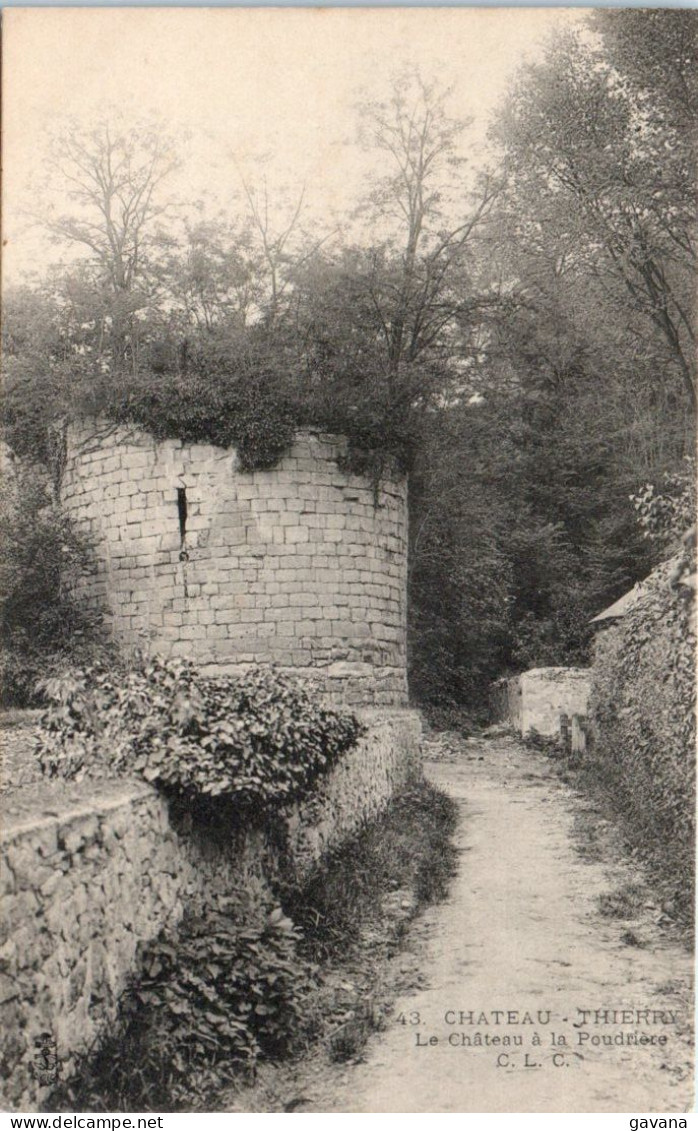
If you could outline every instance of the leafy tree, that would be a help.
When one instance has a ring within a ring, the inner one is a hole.
[[[511,564],[507,550],[507,510],[492,477],[489,459],[491,416],[483,417],[479,406],[463,404],[450,408],[441,407],[425,415],[418,457],[411,477],[410,506],[411,523],[409,581],[409,660],[411,693],[422,702],[448,708],[464,704],[482,711],[488,683],[501,668],[506,656],[512,586]]]
[[[692,161],[684,131],[665,114],[661,125],[645,110],[646,100],[639,97],[632,82],[624,82],[600,49],[595,49],[570,36],[555,43],[542,63],[528,65],[501,114],[494,136],[503,144],[518,198],[526,204],[531,226],[565,244],[568,261],[578,264],[598,289],[652,329],[661,348],[665,381],[675,376],[681,382],[689,410],[695,409],[695,328],[692,315],[692,283],[695,258],[695,212],[690,172]]]
[[[92,314],[99,301],[88,286],[84,286],[79,271],[56,278],[48,277],[41,286],[34,288],[23,286],[6,289],[3,302],[2,345],[4,380],[2,420],[4,438],[16,455],[46,465],[50,464],[53,451],[52,425],[69,411],[73,394],[76,388],[94,389],[99,372],[94,363],[92,323],[85,321],[87,310]]]
[[[184,239],[167,247],[158,268],[163,288],[172,304],[169,314],[169,331],[184,337],[192,333],[210,334],[222,325],[229,324],[238,331],[245,327],[264,302],[264,264],[255,243],[250,223],[220,218],[216,220],[188,225]]]
[[[617,9],[597,10],[590,15],[590,25],[602,39],[604,56],[635,97],[641,102],[643,114],[652,117],[657,128],[682,134],[682,161],[692,163],[696,158],[687,147],[695,140],[698,118],[698,33],[695,14],[687,9],[654,9]],[[666,157],[673,158],[673,147],[666,146]]]
[[[474,195],[464,189],[460,137],[466,124],[449,116],[448,91],[415,75],[402,75],[393,84],[388,99],[360,104],[359,141],[379,159],[381,165],[356,213],[360,221],[354,243],[328,249],[317,246],[294,266],[288,314],[284,327],[285,347],[297,355],[297,385],[307,418],[349,433],[356,446],[370,452],[374,471],[391,452],[407,467],[416,452],[424,410],[434,405],[444,390],[462,382],[462,367],[470,346],[468,306],[473,242],[491,207],[497,188],[485,180]]]
[[[650,570],[662,550],[644,540],[634,514],[638,499],[651,501],[676,474],[693,440],[687,409],[693,403],[684,363],[692,368],[691,327],[681,318],[692,278],[690,255],[694,207],[680,172],[692,162],[686,122],[666,98],[653,126],[647,102],[652,69],[649,65],[628,78],[621,73],[622,51],[567,39],[554,44],[543,63],[525,68],[496,126],[508,179],[480,231],[461,317],[469,322],[471,353],[462,352],[460,393],[438,413],[438,436],[425,436],[419,462],[434,509],[443,490],[447,499],[433,557],[413,594],[413,623],[419,623],[420,602],[427,608],[431,575],[439,596],[419,627],[413,651],[415,687],[429,674],[429,694],[441,697],[457,684],[469,699],[498,670],[557,663],[586,663],[592,615]],[[497,598],[487,615],[459,569],[468,559],[468,537]],[[489,647],[478,642],[472,658],[458,648],[482,625]],[[657,39],[656,75],[666,66],[666,42]],[[625,13],[598,14],[619,26]],[[667,142],[672,155],[662,168],[661,145]],[[457,516],[463,507],[470,517],[462,527]],[[645,28],[644,47],[651,52],[651,38]],[[417,524],[424,503],[415,506]],[[453,593],[447,581],[459,578]]]

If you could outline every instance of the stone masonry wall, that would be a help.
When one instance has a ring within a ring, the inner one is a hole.
[[[490,687],[489,699],[491,716],[495,722],[501,722],[510,725],[517,731],[521,732],[521,712],[522,694],[520,677],[498,679]]]
[[[272,471],[240,472],[235,451],[171,440],[159,444],[141,430],[95,424],[70,428],[62,490],[63,503],[80,525],[94,534],[98,552],[97,570],[82,586],[85,600],[106,602],[115,636],[124,643],[225,668],[253,662],[274,663],[299,674],[314,676],[335,700],[352,704],[406,704],[406,625],[407,509],[405,477],[383,477],[376,496],[370,479],[346,473],[337,465],[347,446],[339,438],[309,433],[299,435],[292,449]],[[185,532],[182,536],[179,514],[186,497]]]
[[[586,715],[591,675],[590,670],[558,667],[531,670],[510,679],[497,681],[492,690],[491,702],[498,719],[507,722],[524,736],[534,730],[539,734],[550,737],[558,737],[560,730],[560,716]]]
[[[163,927],[175,923],[186,908],[214,892],[245,889],[252,875],[261,881],[273,875],[279,860],[261,833],[240,834],[224,842],[200,831],[184,832],[171,822],[166,801],[149,786],[135,783],[101,783],[98,794],[77,803],[58,798],[50,805],[50,815],[6,821],[3,834],[0,998],[4,1014],[0,1045],[0,1077],[5,1083],[1,1101],[5,1110],[38,1110],[47,1093],[32,1076],[36,1037],[45,1032],[52,1036],[64,1075],[69,1075],[77,1057],[115,1020],[120,995],[137,965],[137,944],[155,938]],[[366,713],[370,733],[331,773],[312,798],[296,809],[290,819],[289,840],[292,863],[300,876],[327,850],[385,807],[394,792],[419,772],[419,717],[412,711],[373,712]]]

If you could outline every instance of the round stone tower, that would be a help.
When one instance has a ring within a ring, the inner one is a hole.
[[[93,534],[97,552],[96,571],[82,583],[84,599],[104,604],[117,640],[163,654],[187,656],[210,670],[231,670],[248,663],[269,663],[316,679],[333,699],[357,705],[405,705],[407,696],[406,664],[407,489],[403,475],[384,475],[376,492],[370,479],[341,470],[347,443],[336,436],[307,432],[298,435],[292,448],[273,470],[242,472],[234,450],[176,441],[157,442],[142,430],[99,424],[69,428],[62,501],[79,526]]]

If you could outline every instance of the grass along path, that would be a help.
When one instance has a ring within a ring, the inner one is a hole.
[[[422,987],[397,997],[387,1031],[373,1035],[358,1063],[345,1066],[316,1063],[297,1066],[293,1110],[312,1112],[682,1112],[692,1105],[690,1030],[692,958],[680,941],[670,937],[637,865],[621,855],[611,829],[598,819],[591,805],[559,780],[549,759],[507,736],[434,743],[440,761],[427,763],[427,777],[457,800],[462,818],[455,838],[462,862],[447,902],[429,907],[411,929],[408,948],[420,976],[413,980]],[[666,1037],[666,1043],[630,1045],[618,1033]],[[594,1024],[596,1010],[617,1011],[603,1024]],[[476,1032],[500,1042],[476,1046]],[[522,1024],[528,1013],[535,1023]]]

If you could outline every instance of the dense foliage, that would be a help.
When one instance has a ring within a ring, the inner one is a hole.
[[[96,669],[46,681],[44,686],[51,703],[43,717],[38,749],[45,774],[74,778],[93,773],[137,774],[173,795],[191,800],[229,802],[252,818],[300,799],[356,742],[363,728],[354,715],[330,710],[295,681],[271,669],[253,668],[238,676],[204,677],[189,661],[148,659],[116,679],[110,671]]]
[[[167,177],[174,162],[172,141],[150,130],[95,128],[57,144],[56,170],[74,213],[46,221],[71,256],[40,283],[8,292],[2,331],[6,375],[5,434],[17,453],[50,460],[49,423],[59,417],[103,413],[164,435],[237,446],[245,469],[272,465],[300,425],[316,425],[349,436],[353,465],[378,478],[389,456],[413,472],[411,505],[410,658],[412,691],[425,703],[476,705],[492,676],[533,665],[588,662],[591,617],[659,563],[668,546],[644,536],[635,518],[647,519],[694,451],[695,339],[696,15],[688,10],[603,10],[590,15],[581,34],[566,32],[520,70],[491,127],[496,159],[490,170],[471,168],[462,148],[465,123],[451,116],[448,91],[418,74],[398,76],[387,97],[363,104],[357,136],[378,169],[339,237],[306,217],[301,203],[270,200],[267,190],[248,184],[225,216],[169,223]],[[118,180],[121,208],[104,198],[105,170]],[[105,240],[105,211],[117,239]]]
[[[91,548],[88,540],[76,530],[70,519],[53,500],[50,481],[42,468],[21,465],[12,460],[4,468],[0,506],[0,690],[3,705],[30,706],[37,702],[37,682],[52,672],[58,672],[69,662],[87,662],[106,657],[108,647],[103,641],[99,611],[89,612],[71,593],[71,586],[91,565]]]
[[[673,536],[645,538],[649,523],[656,532],[676,512],[689,527],[696,503],[691,488],[695,393],[695,124],[698,107],[695,12],[597,11],[584,37],[568,34],[553,41],[542,59],[523,67],[493,126],[504,180],[479,239],[478,272],[461,317],[479,328],[458,399],[435,413],[420,450],[413,488],[413,551],[411,578],[412,685],[420,697],[476,703],[492,675],[539,665],[589,663],[592,618],[665,558]]]
[[[673,547],[680,536],[690,529],[696,517],[696,469],[694,460],[686,456],[685,465],[672,473],[665,473],[658,486],[648,483],[631,499],[637,512],[638,520],[645,536],[663,546]]]
[[[648,581],[638,604],[615,626],[605,630],[598,641],[590,709],[597,738],[590,756],[590,769],[599,777],[644,857],[659,871],[670,890],[673,906],[687,922],[692,919],[695,839],[695,738],[696,710],[695,685],[695,591],[692,584],[695,571],[695,532],[688,536],[682,554],[656,571]]]
[[[72,1105],[88,1111],[208,1109],[221,1088],[237,1079],[253,1077],[259,1058],[285,1056],[296,1041],[310,1037],[312,1025],[304,1012],[315,978],[315,968],[298,954],[299,933],[277,905],[259,922],[239,923],[239,907],[221,905],[187,918],[178,927],[142,948],[140,970],[122,998],[117,1036],[106,1040],[96,1054],[86,1060],[78,1073],[53,1092],[52,1111]]]

